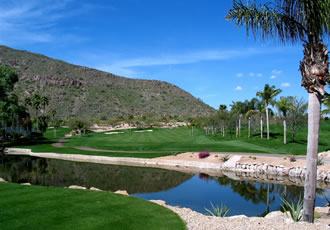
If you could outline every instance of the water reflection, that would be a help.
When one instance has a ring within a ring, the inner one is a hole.
[[[211,208],[210,203],[217,204],[220,206],[221,202],[231,209],[228,215],[239,215],[243,214],[249,216],[264,216],[271,211],[280,210],[282,202],[281,198],[291,201],[296,201],[303,196],[303,187],[288,185],[264,183],[253,181],[244,181],[234,180],[227,177],[212,177],[205,174],[199,174],[177,187],[165,192],[141,194],[135,194],[135,196],[147,199],[159,199],[167,201],[168,204],[176,206],[188,207],[198,212],[205,213],[205,208]],[[324,206],[327,202],[325,196],[329,194],[329,190],[317,189],[316,206]]]
[[[108,165],[85,163],[65,161],[50,159],[30,157],[9,157],[7,156],[0,159],[0,176],[8,181],[18,183],[24,183],[28,182],[32,184],[37,184],[47,186],[59,186],[63,187],[73,185],[80,185],[88,188],[93,187],[108,191],[125,190],[129,193],[145,193],[163,191],[177,186],[192,177],[192,175],[178,172],[159,169],[154,169],[134,167]]]
[[[299,196],[303,196],[303,187],[288,185],[275,184],[262,182],[233,180],[226,176],[220,177],[213,177],[206,174],[193,175],[178,172],[159,169],[119,166],[75,162],[29,157],[11,157],[6,156],[0,159],[0,177],[12,182],[21,183],[27,182],[47,186],[68,186],[73,184],[88,187],[96,187],[106,191],[126,190],[134,196],[146,199],[157,199],[164,200],[169,204],[175,206],[187,207],[199,212],[205,213],[204,208],[210,208],[210,202],[220,205],[222,203],[230,208],[229,215],[263,216],[269,212],[280,209],[282,203],[281,196],[290,201],[299,199]],[[329,190],[317,189],[316,206],[324,206],[327,202],[325,197],[330,195]]]

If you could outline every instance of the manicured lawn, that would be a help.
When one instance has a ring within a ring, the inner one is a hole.
[[[33,151],[38,152],[74,153],[85,154],[89,154],[113,156],[142,157],[155,157],[172,154],[176,152],[196,151],[202,151],[206,149],[218,152],[242,152],[265,153],[294,154],[298,154],[302,155],[306,153],[307,139],[307,128],[298,129],[296,132],[295,142],[290,140],[291,132],[287,133],[288,144],[283,145],[283,127],[280,125],[273,125],[270,127],[271,133],[271,139],[267,140],[265,134],[262,140],[259,133],[255,133],[252,138],[247,139],[247,129],[243,127],[241,137],[237,138],[234,135],[231,139],[228,133],[226,137],[219,135],[206,135],[201,129],[195,129],[194,136],[190,136],[190,130],[186,127],[168,129],[156,128],[151,132],[136,133],[131,130],[124,130],[122,134],[108,135],[101,133],[91,133],[84,135],[70,138],[67,143],[63,143],[64,148],[55,148],[49,144],[57,140],[52,135],[52,130],[48,130],[45,135],[46,138],[43,143],[35,145],[22,145],[21,147],[32,148]],[[321,124],[319,146],[319,151],[330,150],[330,121],[322,121]],[[73,149],[78,146],[88,147],[97,149],[118,151],[114,153],[100,152],[93,152]],[[70,131],[66,129],[60,129],[58,136],[62,136]],[[124,153],[118,152],[120,151],[128,151]],[[133,153],[133,151],[139,151],[139,153]]]
[[[165,208],[138,198],[124,196],[106,192],[85,191],[54,187],[26,186],[9,183],[0,183],[0,225],[1,230],[30,230],[54,230],[82,230],[86,229],[91,230],[98,229],[102,230],[107,229],[122,229],[143,230],[162,229],[166,230],[171,229],[186,229],[184,223],[176,214]]]

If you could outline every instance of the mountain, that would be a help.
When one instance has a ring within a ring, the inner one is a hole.
[[[25,51],[17,50],[4,46],[0,46],[0,65],[6,65],[15,69],[19,75],[19,80],[15,86],[15,91],[21,100],[37,90],[41,95],[46,95],[50,100],[49,108],[56,109],[58,117],[65,119],[69,118],[73,116],[84,118],[105,118],[132,115],[136,116],[147,115],[171,116],[180,118],[193,117],[213,113],[215,110],[200,100],[194,97],[189,93],[172,84],[163,81],[132,79],[119,76],[94,69],[81,66],[74,65],[38,54]]]

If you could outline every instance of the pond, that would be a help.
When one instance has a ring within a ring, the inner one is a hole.
[[[225,204],[230,209],[228,215],[262,216],[271,211],[279,210],[282,204],[281,197],[285,197],[288,200],[298,200],[299,196],[303,197],[303,187],[259,182],[234,180],[225,176],[221,177],[211,177],[205,174],[196,175],[160,169],[108,165],[74,162],[31,157],[10,156],[0,157],[0,176],[8,181],[18,183],[29,183],[37,185],[66,187],[72,185],[77,185],[89,188],[94,187],[107,191],[126,190],[130,195],[146,199],[164,200],[170,205],[190,208],[201,213],[206,213],[205,208],[211,208],[210,201],[215,205]],[[327,202],[326,198],[330,198],[330,191],[326,189],[317,189],[316,206],[324,206]]]

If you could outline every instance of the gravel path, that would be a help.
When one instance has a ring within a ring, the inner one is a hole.
[[[221,218],[221,217],[206,216],[197,212],[193,211],[188,208],[184,208],[174,207],[166,205],[163,201],[151,201],[153,202],[166,207],[178,214],[183,220],[186,224],[188,230],[328,230],[330,229],[327,225],[318,223],[312,224],[304,222],[300,222],[296,223],[290,220],[278,218],[270,219],[265,218],[261,217],[255,217],[237,216]]]

